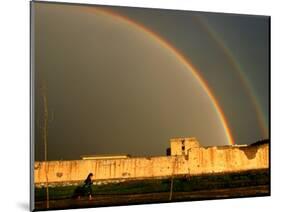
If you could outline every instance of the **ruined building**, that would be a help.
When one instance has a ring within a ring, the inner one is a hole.
[[[46,178],[49,183],[69,183],[82,181],[90,172],[94,173],[95,180],[99,181],[108,180],[106,181],[152,178],[168,177],[172,175],[192,175],[227,172],[235,172],[258,169],[264,169],[269,167],[269,142],[260,142],[250,145],[234,145],[220,146],[202,147],[195,138],[174,138],[170,140],[170,147],[167,151],[167,156],[147,157],[117,156],[111,157],[87,157],[81,160],[59,161],[35,162],[34,169],[34,180],[36,185],[41,185],[46,183]]]

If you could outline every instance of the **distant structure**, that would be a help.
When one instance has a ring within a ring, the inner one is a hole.
[[[174,138],[170,139],[170,143],[171,155],[174,156],[187,155],[189,151],[193,148],[197,148],[201,146],[200,145],[196,138],[192,137],[193,138]]]
[[[131,156],[127,154],[124,154],[120,155],[82,155],[81,158],[83,160],[95,160],[110,159],[123,159],[130,158]]]
[[[178,175],[195,175],[217,173],[238,172],[259,169],[267,169],[269,166],[269,140],[264,140],[248,145],[232,145],[220,146],[202,147],[195,137],[187,138],[174,138],[170,139],[170,148],[167,149],[166,156],[144,157],[132,157],[126,154],[114,155],[95,155],[81,156],[81,160],[39,162],[35,162],[34,168],[35,186],[46,185],[46,178],[45,169],[49,170],[48,173],[48,183],[58,184],[70,184],[82,181],[88,173],[93,172],[96,182],[105,181],[114,181],[138,179],[153,178],[160,178]]]

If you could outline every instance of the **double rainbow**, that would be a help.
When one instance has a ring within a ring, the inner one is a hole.
[[[166,40],[162,37],[141,24],[126,17],[116,13],[109,9],[98,7],[89,7],[79,6],[83,11],[92,13],[92,12],[96,13],[100,13],[112,17],[128,24],[132,27],[137,28],[138,30],[151,38],[160,45],[170,51],[177,59],[180,63],[186,67],[187,71],[191,71],[193,76],[194,76],[200,85],[206,93],[211,101],[219,118],[219,119],[222,124],[228,143],[232,145],[235,144],[231,131],[226,120],[226,118],[222,109],[214,94],[210,88],[207,83],[200,74],[200,72],[192,63],[192,62],[177,49],[173,46]]]

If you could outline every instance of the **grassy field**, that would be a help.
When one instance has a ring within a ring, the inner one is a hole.
[[[269,186],[269,170],[257,170],[255,171],[250,171],[238,173],[218,174],[195,176],[179,176],[174,178],[173,183],[173,192],[177,193],[192,192],[209,191],[221,189],[230,189],[248,187]],[[117,183],[113,183],[101,185],[93,185],[92,190],[93,188],[94,195],[102,197],[103,196],[126,195],[151,194],[155,194],[166,193],[170,191],[171,177],[166,179],[160,179],[138,180],[129,181]],[[71,199],[77,186],[58,186],[49,188],[49,194],[50,200],[54,200]],[[46,194],[45,188],[36,188],[35,193],[35,201],[44,201],[46,198],[45,194]]]

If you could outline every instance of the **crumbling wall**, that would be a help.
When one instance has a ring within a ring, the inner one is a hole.
[[[178,157],[169,156],[169,157],[164,156],[162,157],[130,158],[126,159],[118,159],[96,160],[85,160],[63,161],[37,162],[35,164],[35,170],[34,174],[35,179],[35,183],[42,183],[46,182],[46,170],[48,174],[48,182],[67,182],[84,180],[90,172],[94,173],[94,178],[98,180],[128,178],[138,178],[155,177],[168,176],[172,174],[183,174],[187,171],[188,161],[184,156]]]
[[[269,164],[269,148],[267,143],[266,145],[256,146],[236,147],[228,146],[224,147],[194,148],[190,150],[189,155],[189,166],[191,174],[214,173],[219,172],[229,172],[242,171],[254,169],[259,169],[268,168]]]
[[[269,147],[267,143],[262,145],[242,147],[224,146],[226,147],[210,147],[206,148],[202,147],[191,148],[188,155],[182,156],[145,157],[139,158],[116,159],[96,160],[84,160],[62,161],[35,162],[34,173],[35,183],[46,183],[46,172],[47,170],[48,182],[52,183],[59,182],[83,181],[90,172],[94,173],[94,179],[99,180],[128,179],[154,177],[162,177],[174,175],[189,174],[203,174],[221,172],[229,172],[268,168],[269,158]]]
[[[184,155],[188,154],[188,153],[190,149],[200,147],[200,145],[196,138],[192,137],[186,137],[188,138],[181,137],[183,138],[174,138],[170,139],[170,147],[171,155]]]

